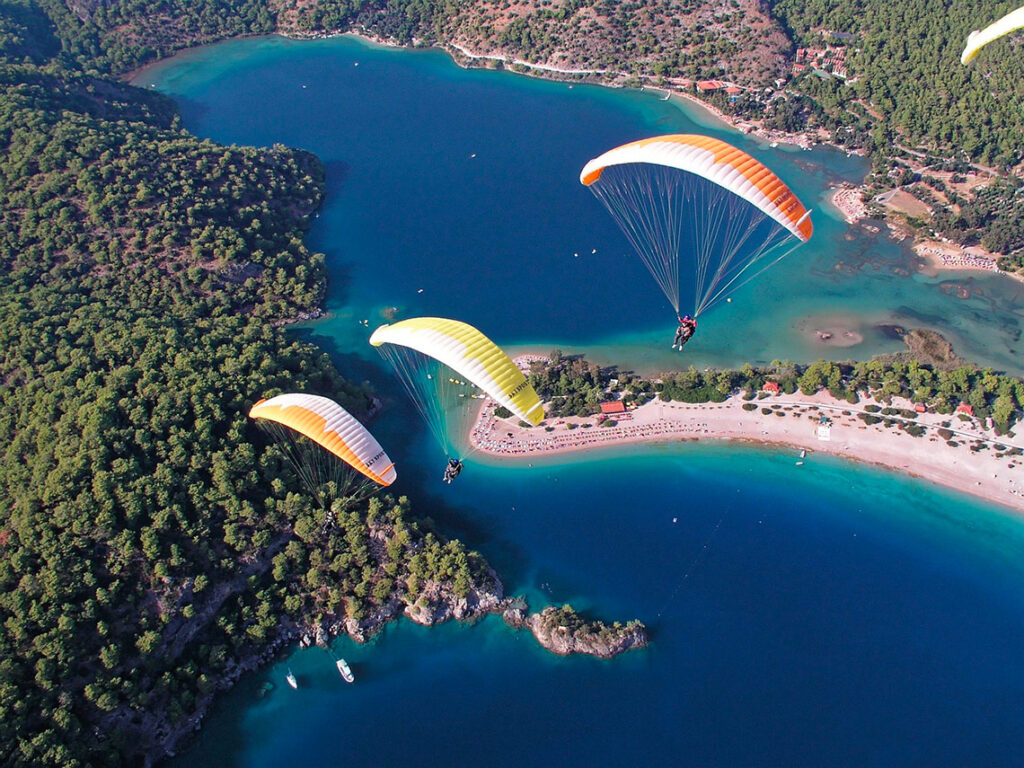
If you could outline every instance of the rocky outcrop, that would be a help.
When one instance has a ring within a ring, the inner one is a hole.
[[[607,659],[632,649],[646,647],[649,642],[646,628],[640,621],[630,621],[624,625],[618,622],[609,625],[597,620],[586,620],[573,610],[569,605],[559,608],[550,606],[527,617],[525,623],[541,645],[551,652],[561,655],[583,653]]]
[[[321,309],[317,308],[312,310],[300,312],[293,317],[276,320],[271,323],[276,327],[285,326],[303,322],[308,322],[326,317],[326,313]]]
[[[451,590],[451,585],[434,582],[425,584],[416,602],[405,607],[404,612],[409,619],[422,625],[429,626],[453,619],[461,621],[473,620],[498,611],[502,607],[503,589],[502,584],[493,571],[489,569],[486,577],[473,585],[465,596],[458,596]]]

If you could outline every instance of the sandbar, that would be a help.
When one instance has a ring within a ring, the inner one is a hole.
[[[794,327],[805,340],[818,347],[836,347],[840,348],[851,347],[864,342],[864,335],[856,328],[854,323],[837,317],[822,317],[820,318],[805,318],[796,323]]]

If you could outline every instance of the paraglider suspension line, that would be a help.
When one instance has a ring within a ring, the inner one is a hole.
[[[679,581],[671,594],[656,615],[660,619],[664,613],[673,602],[685,585],[691,575],[702,561],[709,551],[718,532],[728,512],[724,512],[696,555],[691,562]]]

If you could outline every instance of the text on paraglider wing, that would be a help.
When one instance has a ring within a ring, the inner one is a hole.
[[[508,397],[514,397],[524,390],[525,388],[529,386],[529,382],[525,379],[521,382],[508,393]]]

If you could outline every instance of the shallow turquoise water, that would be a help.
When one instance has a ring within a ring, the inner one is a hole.
[[[458,70],[442,53],[390,51],[347,39],[301,43],[269,37],[200,49],[149,70],[139,79],[177,97],[189,129],[219,141],[290,144],[316,152],[328,166],[328,198],[310,237],[330,257],[332,317],[299,332],[323,345],[350,377],[374,381],[387,406],[372,428],[400,467],[397,490],[488,557],[513,591],[528,595],[534,607],[567,601],[607,619],[641,618],[653,628],[653,647],[610,662],[555,658],[492,618],[477,625],[423,629],[402,621],[365,648],[343,641],[334,648],[352,661],[358,684],[346,687],[323,650],[304,650],[247,679],[222,700],[182,765],[414,765],[491,764],[898,765],[1014,764],[1024,748],[1018,725],[1024,712],[1024,567],[1024,528],[1019,519],[915,480],[815,455],[799,470],[789,453],[723,445],[647,446],[514,466],[474,461],[450,489],[439,484],[440,455],[365,340],[387,306],[406,314],[447,313],[477,324],[502,344],[576,349],[649,371],[680,363],[667,349],[674,318],[597,201],[575,181],[582,163],[613,144],[663,131],[715,132],[767,161],[816,212],[814,241],[703,319],[701,333],[687,349],[686,363],[707,364],[820,356],[796,326],[834,315],[866,335],[848,354],[859,358],[901,346],[874,326],[887,323],[938,328],[965,354],[1003,369],[1019,369],[1014,349],[1021,308],[1016,284],[992,278],[910,276],[913,258],[891,241],[848,229],[820,203],[830,180],[858,180],[864,162],[832,151],[782,152],[692,120],[687,111],[646,94],[536,81],[502,73]],[[283,684],[289,664],[301,679],[299,692]],[[971,299],[950,296],[953,281],[970,286]],[[255,693],[268,679],[277,687],[261,700]]]

